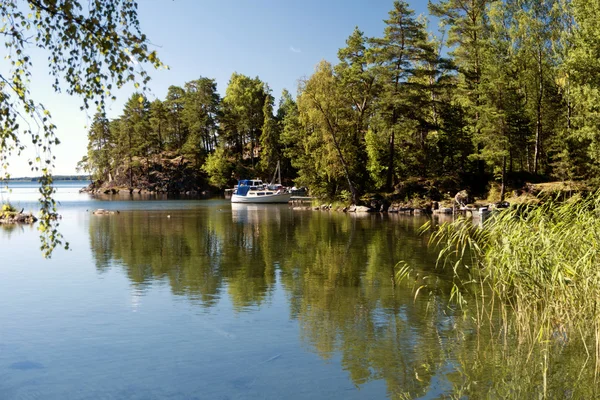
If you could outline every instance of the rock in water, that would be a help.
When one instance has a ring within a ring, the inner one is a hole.
[[[111,215],[115,214],[115,211],[108,210],[102,209],[98,209],[93,212],[94,215]]]

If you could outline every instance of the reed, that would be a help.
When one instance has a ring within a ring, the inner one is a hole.
[[[498,213],[484,223],[482,228],[474,225],[470,220],[462,219],[436,227],[428,223],[421,230],[431,232],[430,243],[438,248],[437,268],[451,269],[454,283],[451,295],[452,299],[473,314],[479,325],[493,325],[504,335],[514,335],[520,343],[539,344],[553,342],[563,343],[581,341],[589,356],[595,358],[596,372],[600,370],[600,193],[584,197],[578,196],[562,202],[551,200],[537,206],[520,206]],[[400,281],[411,274],[405,266],[398,271],[396,278]]]

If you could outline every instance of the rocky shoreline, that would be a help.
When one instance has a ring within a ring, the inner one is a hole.
[[[304,210],[321,211],[328,211],[350,213],[392,213],[413,215],[411,214],[420,215],[431,214],[436,212],[431,207],[421,208],[410,207],[400,203],[393,203],[389,205],[381,204],[373,204],[370,206],[358,206],[354,205],[346,206],[334,206],[331,204],[325,204],[317,206],[311,205],[292,205],[292,209],[298,211]]]
[[[348,206],[342,205],[324,204],[316,206],[314,205],[304,205],[292,202],[291,209],[298,211],[327,211],[349,213],[384,213],[410,215],[462,215],[467,216],[479,213],[483,210],[490,210],[509,207],[508,203],[489,203],[478,202],[473,204],[459,205],[446,202],[441,203],[434,201],[427,202],[425,205],[413,205],[402,202],[395,202],[389,203],[378,201],[372,201],[370,206],[358,206],[352,205]]]

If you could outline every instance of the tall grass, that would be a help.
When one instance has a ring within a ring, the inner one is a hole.
[[[500,212],[485,222],[482,228],[476,226],[469,220],[461,219],[435,228],[429,224],[422,229],[431,231],[430,243],[439,247],[438,268],[451,269],[454,279],[452,298],[462,306],[469,304],[468,308],[480,325],[497,327],[496,331],[506,336],[512,335],[521,343],[537,344],[581,342],[589,356],[595,358],[596,374],[600,369],[600,193],[585,197],[574,197],[564,202],[550,201],[535,207],[521,206]],[[397,278],[402,279],[410,275],[406,267],[397,273]]]

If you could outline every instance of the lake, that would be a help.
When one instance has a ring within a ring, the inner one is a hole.
[[[36,226],[0,226],[0,399],[405,399],[538,397],[542,390],[567,398],[578,398],[577,393],[596,394],[597,386],[587,381],[581,384],[580,354],[569,348],[559,348],[545,365],[550,381],[544,384],[537,357],[546,356],[517,349],[494,332],[477,332],[471,319],[449,303],[452,279],[435,268],[437,254],[427,248],[428,239],[417,231],[427,218],[376,214],[360,215],[292,210],[286,205],[231,205],[227,200],[106,197],[95,198],[78,192],[83,182],[59,182],[56,197],[60,206],[60,230],[71,245],[71,251],[56,250],[51,259],[42,259]],[[37,194],[35,183],[13,183],[11,193],[0,191],[0,201],[10,200],[18,209],[35,210]],[[392,278],[401,259],[417,269],[411,283],[395,285]],[[96,216],[90,212],[98,208],[120,211],[114,215]],[[415,284],[423,288],[415,297]]]

